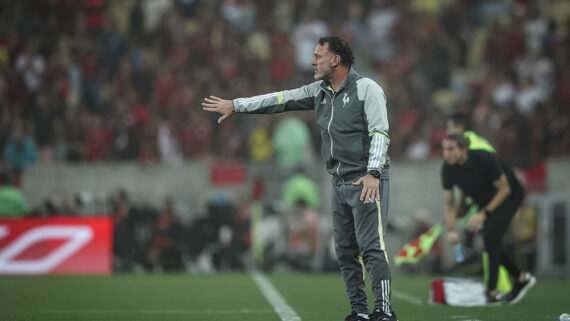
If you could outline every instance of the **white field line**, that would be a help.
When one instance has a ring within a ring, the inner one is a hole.
[[[252,272],[251,276],[261,292],[272,306],[282,321],[301,321],[301,319],[292,308],[288,305],[284,299],[265,276],[261,273],[257,272]]]
[[[273,311],[269,309],[250,309],[228,310],[161,310],[139,309],[128,310],[126,309],[88,309],[84,310],[48,310],[42,311],[42,313],[51,314],[103,314],[126,313],[155,314],[264,314],[273,313]]]
[[[403,292],[400,292],[392,288],[391,292],[394,297],[408,302],[415,305],[424,305],[424,302],[420,298],[407,294]]]

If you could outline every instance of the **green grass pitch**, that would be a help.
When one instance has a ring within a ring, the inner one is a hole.
[[[5,276],[0,277],[0,321],[102,320],[143,320],[147,321],[182,320],[213,321],[225,320],[280,321],[278,316],[248,274],[222,274],[200,275],[175,274],[171,275],[62,276],[31,276],[27,277]],[[512,306],[466,308],[426,305],[430,277],[395,277],[392,282],[395,293],[391,301],[400,321],[428,320],[477,321],[555,321],[561,313],[570,313],[570,281],[539,279],[537,284],[519,304]],[[267,276],[275,288],[303,321],[342,321],[350,311],[341,276],[336,274],[284,274]]]

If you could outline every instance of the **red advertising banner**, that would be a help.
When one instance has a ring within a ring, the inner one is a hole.
[[[107,217],[56,217],[52,218],[38,218],[6,219],[0,220],[0,274],[18,274],[22,275],[41,274],[109,274],[112,270],[112,221]]]

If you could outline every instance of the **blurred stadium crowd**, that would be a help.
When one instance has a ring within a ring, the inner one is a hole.
[[[174,0],[110,1],[106,0],[2,1],[0,39],[0,142],[5,163],[20,169],[37,160],[61,162],[127,160],[145,162],[162,161],[175,164],[200,157],[234,158],[253,161],[265,161],[270,153],[255,154],[255,150],[265,150],[280,116],[251,117],[219,126],[215,124],[216,116],[201,112],[200,100],[209,93],[224,97],[240,97],[299,86],[312,80],[311,54],[318,37],[329,34],[340,34],[352,44],[357,56],[355,69],[380,81],[387,94],[391,129],[391,157],[419,160],[438,155],[446,115],[453,111],[463,111],[471,115],[474,129],[492,142],[501,154],[518,166],[529,166],[547,154],[567,154],[570,150],[570,4],[566,1],[485,1],[405,0],[322,1],[318,0],[277,1],[231,0],[218,1]],[[318,131],[309,112],[297,115],[310,129],[314,150],[318,150]]]
[[[440,143],[445,134],[445,117],[457,111],[470,115],[473,129],[492,143],[503,157],[516,167],[531,168],[550,155],[570,155],[570,2],[562,0],[467,0],[362,0],[358,1],[324,0],[217,0],[22,0],[0,2],[0,147],[2,151],[2,170],[18,184],[23,168],[35,162],[98,162],[125,161],[177,165],[193,159],[237,160],[250,163],[271,162],[275,150],[277,165],[290,170],[319,156],[320,134],[311,112],[236,118],[218,127],[217,116],[202,111],[200,103],[204,95],[213,94],[224,98],[243,97],[300,86],[314,80],[311,62],[318,37],[338,33],[350,42],[356,55],[355,70],[379,81],[387,95],[390,121],[391,158],[418,161],[440,156]],[[233,215],[229,221],[195,221],[191,227],[180,223],[168,198],[161,208],[133,208],[125,192],[118,192],[109,203],[116,230],[115,251],[119,258],[118,269],[131,269],[134,261],[151,268],[182,269],[184,255],[196,256],[209,245],[216,267],[240,268],[244,264],[238,256],[250,246],[250,202],[209,206],[207,218],[217,217],[215,211]],[[316,251],[326,252],[327,244],[310,244],[317,227],[312,209],[301,202],[291,211],[313,225],[313,231],[296,231],[304,241],[287,240],[294,250],[297,243],[305,244],[300,257]],[[72,206],[63,209],[45,210],[46,214],[73,213]],[[287,228],[300,229],[291,219]]]

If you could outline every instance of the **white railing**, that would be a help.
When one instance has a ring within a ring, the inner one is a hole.
[[[528,198],[529,202],[536,206],[538,212],[537,219],[538,230],[537,241],[537,273],[542,275],[562,277],[570,278],[570,203],[569,192],[567,195],[561,194],[533,195]]]

